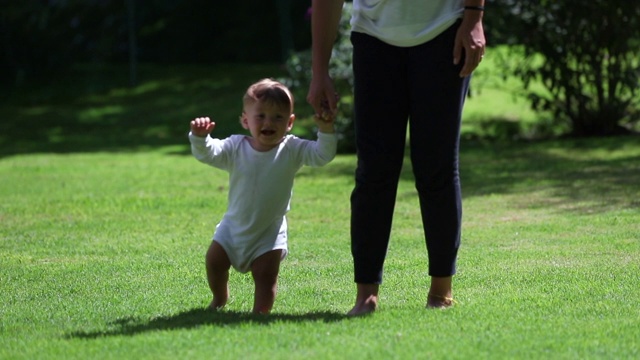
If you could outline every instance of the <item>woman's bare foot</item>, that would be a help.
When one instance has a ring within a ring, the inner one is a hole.
[[[357,294],[356,303],[354,307],[346,315],[353,316],[359,316],[368,314],[372,313],[377,310],[378,302],[378,296],[379,284],[357,284]]]
[[[452,297],[441,296],[432,294],[429,294],[428,297],[426,307],[429,308],[434,308],[443,309],[448,308],[454,305],[455,301]]]
[[[357,302],[355,306],[346,314],[349,316],[359,316],[369,314],[375,312],[377,308],[377,297],[373,296],[363,301]]]
[[[431,277],[431,284],[428,296],[426,307],[429,308],[439,308],[441,309],[451,307],[454,303],[452,295],[452,277]]]

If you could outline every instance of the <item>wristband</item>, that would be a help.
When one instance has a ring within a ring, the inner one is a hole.
[[[467,10],[484,11],[484,6],[464,6],[464,9]]]

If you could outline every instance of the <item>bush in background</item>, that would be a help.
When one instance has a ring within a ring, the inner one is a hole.
[[[495,0],[490,3],[496,10],[496,14],[486,13],[486,18],[492,33],[507,34],[510,28],[512,36],[502,36],[498,40],[518,45],[512,47],[515,59],[525,59],[510,68],[508,62],[503,63],[509,72],[523,80],[531,105],[535,110],[552,112],[556,126],[568,127],[572,136],[603,136],[629,133],[640,121],[640,102],[638,89],[640,85],[640,61],[638,49],[640,45],[640,2],[624,0],[595,0],[587,2],[575,0],[552,1],[504,0]]]

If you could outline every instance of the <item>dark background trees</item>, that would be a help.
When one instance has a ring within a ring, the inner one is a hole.
[[[310,0],[181,1],[173,0],[0,0],[0,91],[5,92],[33,81],[60,74],[76,64],[130,64],[130,83],[136,83],[137,63],[161,64],[283,63],[285,54],[294,50],[294,67],[289,67],[291,78],[299,82],[308,77],[308,64],[303,61],[310,42],[308,11]],[[624,0],[561,1],[487,0],[485,26],[489,46],[509,45],[514,52],[502,63],[503,75],[522,78],[531,107],[552,114],[554,125],[568,129],[573,136],[596,136],[623,133],[635,128],[640,121],[640,2]],[[348,78],[348,55],[349,43],[339,47],[336,58],[343,67],[339,71]],[[286,37],[281,39],[282,19],[286,20]]]
[[[287,11],[290,30],[289,41],[295,51],[308,47],[310,40],[307,12],[310,2],[295,0],[253,0],[231,1],[192,0],[188,1],[171,0],[0,0],[0,65],[3,69],[0,80],[5,84],[19,85],[31,78],[45,76],[79,62],[101,63],[130,62],[130,27],[134,28],[136,60],[141,62],[166,64],[187,63],[259,63],[283,61],[278,10]]]

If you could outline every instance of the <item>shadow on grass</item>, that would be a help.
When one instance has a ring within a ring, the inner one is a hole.
[[[615,209],[640,210],[640,155],[640,137],[631,135],[615,137],[583,139],[569,139],[533,142],[488,142],[466,141],[461,144],[460,167],[463,199],[495,195],[514,195],[511,206],[523,208],[548,208],[556,212],[600,213]],[[303,169],[299,176],[311,176],[321,178],[353,177],[356,165],[354,161],[333,163],[319,170]],[[404,182],[414,182],[410,158],[407,152],[400,179]],[[417,193],[412,187],[410,191],[398,192],[398,198],[417,199]],[[531,196],[532,192],[544,192],[544,196]]]
[[[220,137],[243,131],[238,119],[242,111],[242,97],[248,85],[261,78],[282,76],[282,71],[275,65],[264,64],[236,65],[221,65],[215,67],[186,65],[177,67],[145,65],[140,67],[141,83],[135,87],[128,87],[126,67],[117,65],[91,66],[77,66],[68,72],[41,84],[34,84],[12,91],[9,97],[0,101],[0,158],[20,154],[136,151],[162,146],[188,144],[189,121],[198,116],[211,116],[217,124],[216,132]]]
[[[583,213],[593,213],[604,212],[614,209],[640,209],[640,202],[636,194],[640,193],[640,156],[638,144],[639,136],[625,136],[593,139],[570,139],[532,143],[500,145],[476,145],[461,152],[461,173],[464,197],[486,196],[494,194],[507,195],[518,195],[516,206],[527,208],[546,208]],[[545,192],[544,202],[534,202],[531,192]]]
[[[130,336],[148,332],[168,330],[190,329],[202,326],[229,326],[245,324],[265,325],[282,322],[319,322],[328,323],[337,322],[350,318],[345,314],[333,312],[314,312],[303,314],[292,314],[274,313],[267,315],[258,315],[244,312],[232,311],[224,311],[214,312],[207,308],[195,308],[173,315],[144,319],[132,317],[121,318],[108,324],[110,330],[90,331],[79,331],[68,334],[66,338],[73,338],[92,339],[110,336]]]

